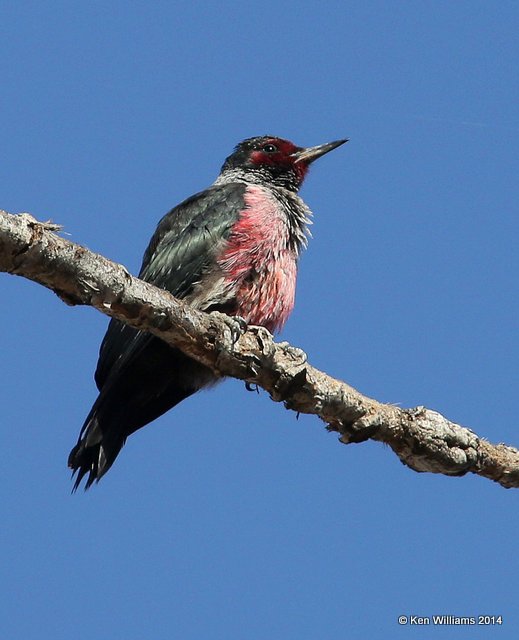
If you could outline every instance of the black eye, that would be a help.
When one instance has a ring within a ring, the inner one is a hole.
[[[268,153],[274,153],[278,151],[278,149],[274,144],[270,144],[270,143],[263,146],[263,151],[264,151]]]

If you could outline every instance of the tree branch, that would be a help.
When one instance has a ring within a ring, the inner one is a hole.
[[[0,270],[28,278],[52,290],[68,305],[89,305],[138,329],[149,331],[211,368],[219,375],[234,377],[262,387],[276,401],[297,412],[317,415],[327,423],[328,430],[338,432],[342,443],[356,443],[371,439],[388,444],[403,463],[416,471],[458,476],[471,472],[493,480],[508,488],[519,487],[519,450],[502,444],[491,444],[470,430],[448,420],[437,412],[421,407],[406,409],[380,403],[363,395],[345,383],[331,377],[310,365],[304,352],[284,342],[277,344],[263,327],[250,327],[244,332],[238,332],[238,323],[223,314],[198,312],[168,293],[130,275],[125,268],[55,234],[60,226],[36,221],[30,214],[12,215],[0,210]]]

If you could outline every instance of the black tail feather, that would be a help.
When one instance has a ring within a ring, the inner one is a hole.
[[[129,435],[154,420],[187,397],[217,380],[212,371],[175,349],[170,348],[160,340],[154,338],[148,341],[146,351],[112,372],[104,382],[100,393],[84,423],[77,443],[69,455],[68,464],[75,476],[73,491],[77,490],[84,478],[88,475],[85,485],[86,490],[107,472],[114,462]]]
[[[68,465],[72,470],[72,477],[76,476],[74,481],[73,492],[77,491],[84,477],[88,474],[84,489],[87,490],[94,482],[98,482],[105,473],[109,470],[123,445],[123,442],[118,449],[112,453],[110,463],[105,455],[103,445],[99,443],[90,447],[86,447],[84,442],[79,442],[72,450],[68,459]]]
[[[111,438],[103,436],[102,432],[95,415],[88,418],[81,433],[79,441],[69,454],[68,465],[72,470],[72,478],[76,475],[72,492],[76,492],[84,477],[88,474],[84,489],[88,489],[94,482],[98,482],[112,465],[124,444],[124,439],[119,438],[115,441]]]

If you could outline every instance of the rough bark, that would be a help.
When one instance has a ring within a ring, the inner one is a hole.
[[[357,443],[370,439],[386,443],[405,465],[416,471],[458,476],[471,472],[495,481],[507,488],[519,487],[519,450],[503,444],[492,444],[471,431],[424,407],[405,409],[381,403],[363,395],[347,384],[331,377],[310,365],[304,352],[284,342],[276,343],[268,331],[261,327],[249,327],[244,333],[237,322],[220,313],[207,314],[194,310],[168,293],[130,275],[126,268],[57,235],[58,225],[39,222],[28,214],[12,215],[0,210],[0,270],[28,278],[52,290],[68,305],[88,305],[137,328],[149,331],[213,369],[218,375],[234,377],[265,389],[273,400],[296,412],[317,415],[327,424],[328,430],[338,432],[342,443]]]

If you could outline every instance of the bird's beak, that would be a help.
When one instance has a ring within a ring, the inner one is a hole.
[[[348,138],[336,141],[327,143],[317,146],[301,149],[290,155],[298,162],[304,162],[308,164],[345,143],[348,142]]]

